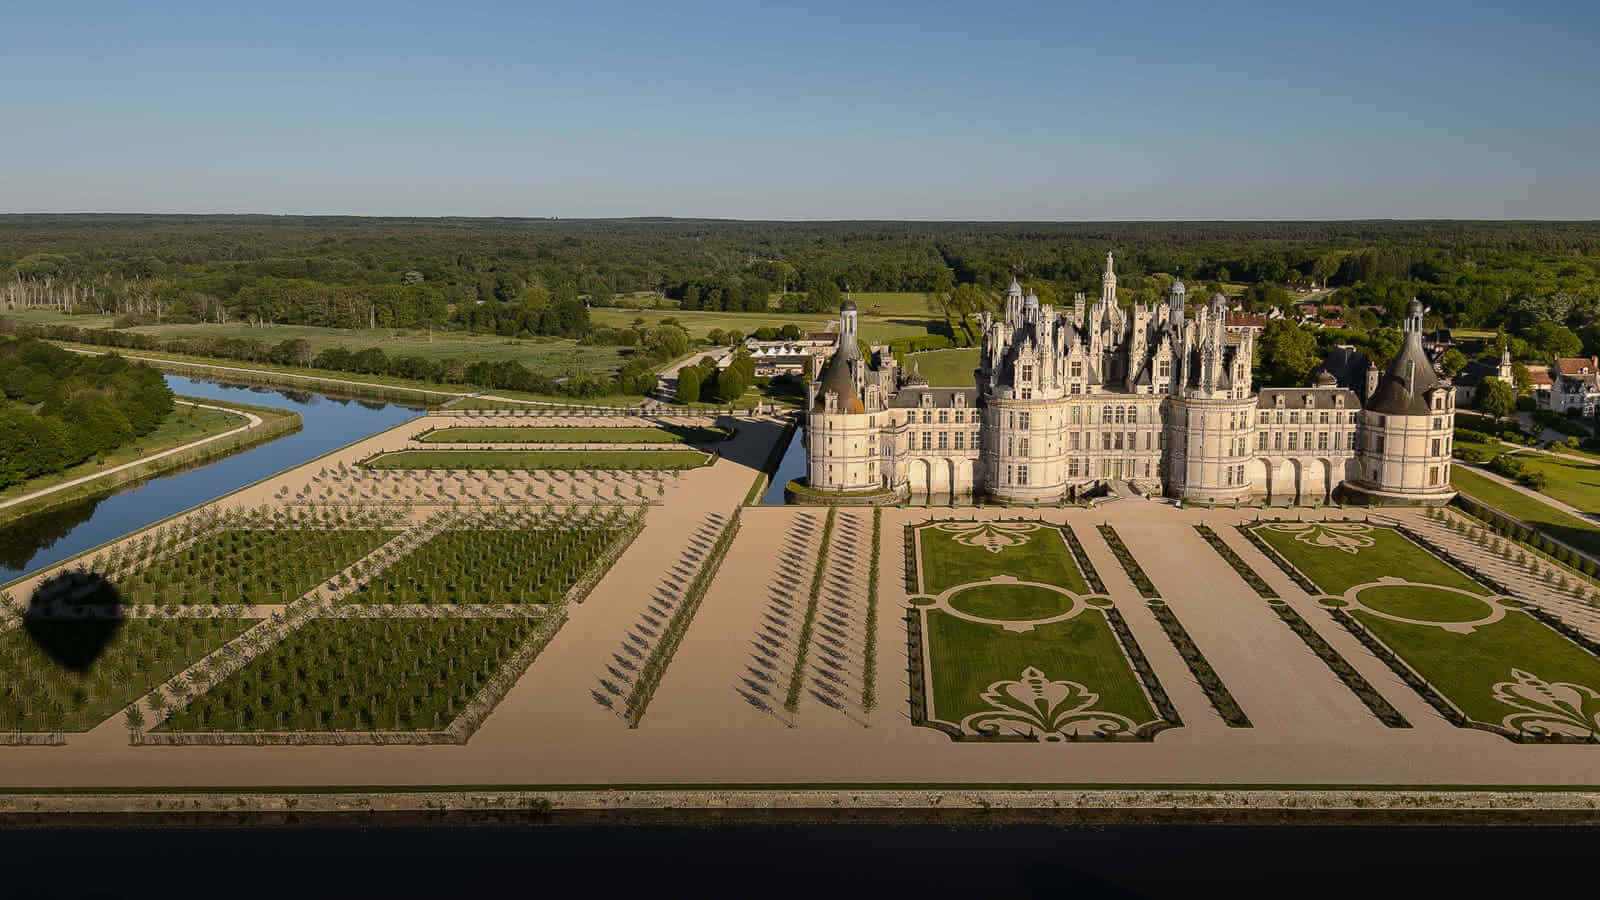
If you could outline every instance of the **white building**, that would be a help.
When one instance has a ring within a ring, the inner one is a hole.
[[[1312,386],[1253,391],[1250,368],[1256,329],[1230,326],[1222,296],[1187,317],[1184,285],[1176,283],[1167,305],[1119,307],[1112,259],[1109,253],[1100,298],[1091,306],[1080,293],[1070,310],[1057,310],[1011,284],[1003,318],[982,314],[983,341],[972,388],[932,388],[915,371],[905,375],[882,350],[870,364],[856,347],[857,317],[853,302],[842,305],[839,349],[811,385],[806,426],[809,484],[815,491],[893,496],[984,495],[1008,502],[1047,503],[1119,480],[1144,491],[1192,500],[1230,502],[1263,495],[1274,501],[1325,502],[1342,483],[1351,494],[1411,502],[1445,502],[1451,495],[1448,473],[1454,402],[1447,385],[1437,379],[1421,348],[1421,305],[1413,301],[1404,347],[1385,375],[1369,383],[1373,404],[1364,410],[1361,396],[1324,371]]]

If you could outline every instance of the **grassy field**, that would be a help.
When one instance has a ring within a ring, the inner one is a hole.
[[[141,326],[126,330],[155,336],[163,340],[194,338],[258,340],[270,345],[297,338],[310,342],[313,353],[341,345],[352,352],[378,346],[390,358],[416,356],[432,360],[457,359],[472,361],[515,361],[540,374],[613,375],[624,359],[620,348],[603,346],[581,346],[575,341],[558,338],[515,339],[490,335],[435,331],[431,337],[424,331],[397,329],[354,330],[287,325],[264,326],[202,325]]]
[[[1581,510],[1600,512],[1600,460],[1590,463],[1565,459],[1538,452],[1527,451],[1516,454],[1516,459],[1520,460],[1528,470],[1542,473],[1547,480],[1543,493],[1555,499]]]
[[[1255,526],[1255,532],[1324,591],[1333,595],[1341,595],[1350,588],[1360,584],[1374,582],[1385,576],[1398,576],[1412,581],[1458,588],[1480,594],[1487,594],[1488,590],[1393,529],[1377,527],[1352,535],[1359,541],[1372,541],[1352,554],[1332,545],[1310,543],[1299,539],[1300,534],[1275,530],[1267,525]],[[1310,532],[1314,540],[1318,538],[1317,532]]]
[[[403,450],[380,454],[361,463],[364,467],[376,469],[495,469],[518,470],[666,470],[697,468],[710,462],[709,454],[691,450],[625,450],[603,451],[581,450]]]
[[[417,440],[430,443],[610,443],[707,443],[723,441],[732,436],[728,430],[714,427],[669,427],[505,426],[463,426],[439,429],[421,434]]]
[[[198,408],[181,402],[154,431],[98,459],[93,459],[63,471],[36,478],[0,491],[0,500],[6,500],[48,488],[107,469],[245,425],[248,420],[241,414]],[[208,405],[225,405],[211,400],[202,400]]]
[[[1600,554],[1600,527],[1554,508],[1534,498],[1492,480],[1460,465],[1452,465],[1450,471],[1452,488],[1530,524],[1554,538],[1590,553]]]
[[[979,365],[979,349],[949,349],[908,354],[901,362],[908,372],[914,364],[932,387],[956,387],[969,388],[975,385],[974,371]]]
[[[704,338],[712,329],[737,330],[747,335],[764,326],[781,327],[792,322],[805,331],[822,331],[838,321],[837,313],[820,314],[750,313],[724,312],[640,310],[598,308],[590,310],[591,323],[616,328],[630,327],[636,319],[643,319],[646,325],[654,325],[666,318],[674,319],[694,338]],[[877,317],[862,315],[859,324],[861,337],[871,342],[887,341],[892,338],[922,336],[928,333],[928,321],[925,312],[915,316]]]
[[[984,547],[958,543],[951,534],[925,527],[918,532],[921,549],[922,588],[925,593],[937,594],[957,585],[984,581],[996,574],[1012,575],[1020,580],[1057,585],[1077,593],[1088,593],[1088,588],[1059,531],[1047,526],[1029,533],[1029,542],[1015,546],[1003,547],[996,553]]]
[[[1415,585],[1383,585],[1364,589],[1358,595],[1359,602],[1368,608],[1403,618],[1411,618],[1439,622],[1469,622],[1483,619],[1491,614],[1492,608],[1485,602],[1455,592],[1427,588]]]

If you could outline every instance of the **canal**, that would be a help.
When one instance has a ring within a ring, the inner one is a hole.
[[[234,385],[167,374],[166,380],[176,394],[291,409],[302,415],[303,429],[214,462],[125,485],[109,494],[31,516],[0,527],[0,585],[40,568],[53,565],[95,546],[376,433],[421,415],[424,410],[382,401],[359,400],[288,388]]]

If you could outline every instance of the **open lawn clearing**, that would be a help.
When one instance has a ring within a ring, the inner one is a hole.
[[[160,731],[439,731],[449,725],[497,670],[537,628],[539,620],[518,615],[510,618],[382,619],[312,619],[167,719]]]
[[[362,461],[359,465],[376,469],[503,469],[534,470],[677,470],[694,468],[708,464],[711,456],[699,451],[683,450],[402,450],[383,453]]]
[[[536,373],[551,375],[563,374],[612,375],[625,358],[621,348],[597,345],[580,345],[577,341],[554,337],[510,338],[493,335],[438,331],[397,329],[344,329],[294,325],[256,327],[240,324],[194,324],[133,327],[126,331],[152,335],[164,341],[177,339],[254,340],[270,346],[286,340],[303,339],[311,345],[313,355],[329,348],[343,347],[354,353],[372,347],[380,348],[388,358],[415,356],[432,360],[457,359],[468,361],[516,361]]]
[[[199,407],[181,401],[170,414],[150,433],[114,450],[102,457],[95,458],[68,469],[29,480],[0,491],[0,502],[87,476],[167,450],[220,434],[248,424],[248,420],[243,414]],[[226,405],[212,400],[196,401],[212,406]]]
[[[1352,587],[1390,577],[1403,578],[1412,582],[1452,587],[1484,595],[1490,593],[1486,588],[1393,529],[1357,522],[1329,521],[1323,522],[1267,522],[1254,526],[1254,531],[1328,594],[1340,595]]]
[[[715,427],[662,425],[653,427],[559,426],[457,426],[427,431],[417,436],[417,440],[428,443],[711,443],[727,440],[732,435],[729,430]]]
[[[945,522],[919,528],[922,591],[935,595],[957,585],[985,581],[994,575],[1009,575],[1023,581],[1057,585],[1076,593],[1088,593],[1089,589],[1058,529],[1048,524],[997,520],[980,522]]]
[[[1531,472],[1537,472],[1545,476],[1547,482],[1542,492],[1579,510],[1600,512],[1600,458],[1593,462],[1582,462],[1533,451],[1523,451],[1514,456]]]
[[[908,372],[914,364],[932,387],[973,387],[975,383],[974,371],[979,367],[979,349],[949,349],[919,352],[907,355],[901,362]]]
[[[617,328],[631,327],[636,319],[643,319],[646,326],[654,326],[664,319],[673,319],[694,338],[705,339],[711,330],[738,331],[749,337],[761,327],[780,328],[787,324],[794,323],[804,332],[821,332],[838,323],[837,311],[816,314],[749,313],[710,311],[634,310],[607,308],[590,309],[590,319],[593,324]],[[928,334],[929,314],[924,310],[914,315],[886,317],[862,316],[859,323],[859,336],[870,342],[881,342],[900,337],[920,337]]]
[[[1600,527],[1557,509],[1521,492],[1491,480],[1462,466],[1454,465],[1450,468],[1451,485],[1457,490],[1537,528],[1552,537],[1592,554],[1600,555]]]
[[[254,624],[254,620],[223,618],[103,620],[59,619],[36,621],[0,634],[0,730],[30,732],[61,731],[81,732],[89,730]],[[41,647],[54,649],[54,656]]]

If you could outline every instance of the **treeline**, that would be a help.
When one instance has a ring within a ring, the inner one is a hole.
[[[113,355],[95,356],[75,354],[39,340],[0,338],[0,387],[5,395],[0,407],[0,489],[40,476],[57,472],[116,449],[154,431],[174,409],[173,394],[157,369]]]
[[[614,377],[574,375],[556,377],[531,371],[519,362],[503,360],[433,359],[413,355],[391,356],[375,346],[353,351],[343,347],[333,347],[314,353],[311,344],[303,339],[291,339],[272,344],[250,339],[218,338],[193,338],[166,340],[150,335],[112,329],[90,329],[68,326],[9,325],[20,336],[130,350],[179,354],[250,363],[266,363],[340,373],[397,377],[441,385],[465,385],[487,389],[510,390],[583,399],[620,394],[647,395],[657,384],[656,366],[670,358],[674,347],[688,348],[688,336],[679,329],[680,340],[655,345],[653,349],[630,358]]]

